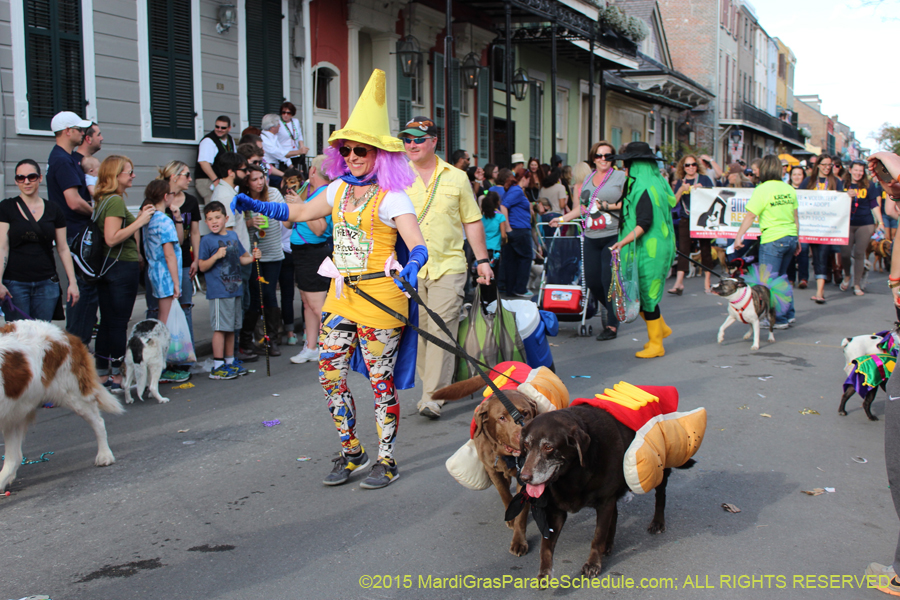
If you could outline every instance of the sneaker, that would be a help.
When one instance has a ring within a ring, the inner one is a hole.
[[[235,354],[235,358],[243,362],[255,362],[260,358],[256,353],[249,349],[239,348]]]
[[[513,293],[512,296],[520,298],[524,298],[528,299],[533,298],[534,294],[530,292],[526,292],[524,293]]]
[[[290,346],[294,346],[298,344],[298,337],[292,332],[290,332],[287,339],[286,344]]]
[[[801,280],[798,285],[799,288],[801,289],[805,289],[808,287],[808,283],[807,280]]]
[[[236,379],[238,376],[232,365],[224,365],[213,369],[210,373],[209,378],[216,380],[225,380]]]
[[[121,393],[123,390],[121,384],[115,382],[110,378],[101,384],[109,391],[115,393]]]
[[[433,420],[439,419],[441,414],[441,405],[431,399],[422,403],[419,407],[419,414]]]
[[[360,483],[360,488],[367,489],[379,489],[387,486],[399,478],[399,471],[397,465],[393,460],[383,459],[379,459],[373,467],[369,475],[364,481]]]
[[[319,357],[318,348],[309,348],[305,346],[300,353],[290,358],[290,361],[295,364],[301,364],[307,362],[317,362]]]
[[[243,361],[239,360],[235,358],[232,364],[238,367],[238,376],[244,376],[249,374],[249,371],[243,367]]]
[[[875,581],[873,582],[878,590],[891,595],[900,596],[900,581],[892,566],[887,566],[873,562],[868,565],[865,571],[866,576],[875,576]]]
[[[789,318],[788,321],[788,323],[791,327],[796,322],[796,318]]]
[[[357,469],[364,468],[369,465],[369,459],[364,449],[358,456],[346,456],[342,453],[339,457],[333,459],[334,466],[330,474],[323,480],[323,484],[330,486],[340,485],[348,481],[351,473]]]
[[[186,372],[171,370],[166,370],[160,375],[159,383],[181,383],[187,381],[191,378],[191,372]]]
[[[225,365],[225,368],[237,376],[243,376],[248,374],[248,371],[236,362],[235,362],[230,365]]]
[[[790,323],[786,322],[782,323],[778,323],[774,324],[773,329],[784,330],[789,328],[790,327]]]

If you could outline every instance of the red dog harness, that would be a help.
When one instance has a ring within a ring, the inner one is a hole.
[[[752,295],[749,288],[745,286],[743,295],[739,299],[729,302],[738,314],[738,318],[745,324],[750,324],[744,319],[743,315],[744,311],[749,307],[752,301]],[[737,306],[742,303],[743,303],[743,306]]]

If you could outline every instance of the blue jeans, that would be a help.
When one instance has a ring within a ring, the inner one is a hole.
[[[98,282],[96,288],[99,295],[100,320],[95,347],[95,362],[99,376],[108,374],[111,366],[113,374],[118,374],[121,359],[124,355],[127,341],[127,326],[132,313],[139,286],[140,270],[138,262],[117,261]]]
[[[809,281],[809,250],[810,244],[806,243],[800,243],[801,251],[794,261],[792,260],[787,270],[788,280],[793,283],[797,279],[804,281]]]
[[[8,290],[12,296],[11,300],[15,307],[35,320],[51,322],[60,293],[59,283],[49,279],[35,282],[22,282],[3,279],[3,284]],[[7,302],[2,302],[3,310],[7,321],[14,321],[27,319],[21,313],[12,309]]]
[[[192,324],[193,290],[189,267],[182,267],[181,272],[181,294],[179,297],[179,302],[183,308],[193,344],[194,336]],[[158,319],[159,315],[159,303],[152,291],[152,284],[150,283],[149,276],[145,273],[144,281],[145,287],[145,296],[147,308],[146,313],[146,318]]]
[[[771,242],[760,244],[760,263],[769,267],[773,277],[786,273],[789,265],[793,259],[795,251],[797,247],[798,240],[798,236],[786,236]],[[795,314],[792,293],[789,306],[786,312],[776,315],[776,324],[783,324],[794,318]]]

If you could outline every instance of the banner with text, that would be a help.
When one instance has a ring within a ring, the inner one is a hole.
[[[749,188],[699,188],[692,191],[690,201],[690,237],[703,239],[722,238],[734,238],[746,213],[746,204],[755,189]],[[797,190],[800,226],[800,243],[847,245],[849,241],[850,198],[845,192]],[[756,239],[759,235],[758,218],[745,235],[745,239]]]

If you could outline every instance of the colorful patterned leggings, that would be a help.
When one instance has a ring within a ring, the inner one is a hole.
[[[356,349],[357,340],[370,374],[370,381],[375,397],[375,416],[379,439],[378,459],[392,459],[394,442],[399,418],[399,408],[394,387],[394,365],[397,357],[402,328],[377,329],[360,325],[334,313],[323,313],[319,339],[319,378],[326,395],[328,407],[339,433],[344,454],[356,454],[362,449],[356,434],[356,410],[354,400],[347,384],[347,375],[351,358]]]

